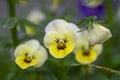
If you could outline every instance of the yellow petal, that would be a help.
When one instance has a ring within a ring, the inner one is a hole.
[[[36,32],[35,28],[29,26],[25,26],[26,32],[27,35],[32,36],[36,33]]]
[[[50,48],[49,50],[51,55],[56,58],[63,58],[72,52],[74,45],[71,43],[66,43],[66,48],[62,50],[58,50],[57,48],[57,44],[53,44]]]
[[[93,62],[97,59],[97,54],[90,51],[89,55],[85,55],[83,54],[83,50],[80,50],[79,52],[75,54],[76,59],[79,63],[84,64],[89,64]]]
[[[27,63],[24,61],[25,57],[23,54],[22,56],[18,56],[15,61],[18,66],[23,69],[25,69],[32,66],[36,65],[36,63],[37,63],[35,59],[32,59],[30,63]]]

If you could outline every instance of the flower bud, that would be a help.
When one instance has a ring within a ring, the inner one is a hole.
[[[111,37],[112,37],[112,35],[110,31],[110,30],[99,24],[95,23],[93,24],[93,28],[88,31],[87,41],[88,40],[90,44],[90,45],[101,44],[107,40]]]

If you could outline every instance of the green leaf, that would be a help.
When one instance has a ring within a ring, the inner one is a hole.
[[[36,24],[35,24],[27,20],[23,19],[19,19],[19,20],[22,24],[27,25],[33,27],[38,27],[42,25]]]
[[[23,22],[18,21],[18,24],[21,30],[25,33],[26,33],[25,24],[21,23]]]
[[[0,19],[0,27],[3,28],[10,29],[14,27],[15,27],[15,26],[17,22],[17,18],[9,18],[5,19]]]

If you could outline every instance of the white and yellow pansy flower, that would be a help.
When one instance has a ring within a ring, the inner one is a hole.
[[[89,43],[86,38],[87,36],[87,31],[83,31],[81,34],[79,33],[81,35],[78,36],[76,45],[73,51],[75,53],[75,57],[78,62],[84,65],[89,64],[90,64],[96,60],[98,56],[102,51],[102,44],[98,44],[91,47],[89,44]]]
[[[87,40],[89,41],[90,45],[101,44],[107,40],[112,37],[112,35],[109,29],[108,29],[101,25],[97,23],[94,23],[93,26],[93,28],[89,30],[88,29],[88,33]]]
[[[63,58],[69,54],[70,54],[74,47],[76,40],[76,32],[80,30],[79,29],[75,24],[66,22],[65,20],[60,19],[56,19],[52,21],[46,26],[45,30],[46,34],[45,32],[44,43],[47,48],[48,48],[51,55],[56,58]]]
[[[29,67],[39,67],[43,65],[47,59],[47,53],[44,47],[40,45],[38,41],[36,40],[31,40],[29,41],[24,43],[19,45],[20,46],[17,46],[14,52],[15,57],[15,61],[18,66],[23,69],[25,69]]]

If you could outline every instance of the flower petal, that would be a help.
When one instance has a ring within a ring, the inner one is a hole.
[[[31,40],[30,40],[24,43],[26,45],[30,47],[30,49],[34,50],[33,51],[37,49],[38,48],[40,44],[38,43],[40,42],[34,39],[33,39]]]
[[[38,51],[33,52],[33,54],[37,62],[37,64],[33,66],[36,67],[40,67],[44,64],[48,57],[47,52],[43,46],[38,46],[40,47],[36,50]]]
[[[94,53],[89,52],[91,53],[87,56],[83,55],[83,51],[81,49],[79,52],[75,54],[76,59],[79,63],[84,64],[89,64],[96,60],[97,59],[97,55],[98,54]]]
[[[22,56],[18,56],[15,61],[18,66],[23,69],[25,69],[34,65],[37,63],[36,60],[31,60],[31,62],[29,63],[24,62],[25,56],[23,54]]]
[[[23,44],[19,44],[21,45],[17,46],[14,52],[15,57],[17,57],[26,53],[28,53],[32,51],[33,50],[29,49],[29,47]]]
[[[56,19],[54,20],[49,23],[48,24],[45,29],[45,32],[54,31],[58,32],[62,32],[63,31],[64,32],[67,28],[66,27],[68,26],[67,22],[61,19]]]

